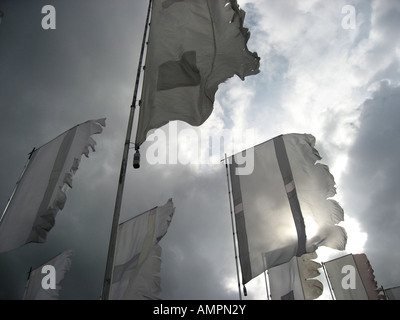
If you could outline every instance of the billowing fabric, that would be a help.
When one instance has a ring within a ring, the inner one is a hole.
[[[29,281],[26,290],[24,298],[26,300],[57,300],[59,296],[59,292],[62,287],[58,285],[64,278],[66,272],[70,270],[71,266],[71,260],[70,258],[73,254],[73,250],[67,250],[65,251],[46,263],[30,272]],[[56,287],[55,289],[49,288],[43,288],[42,284],[42,280],[48,284],[48,279],[42,279],[47,276],[51,274],[48,271],[47,274],[45,269],[42,274],[42,268],[47,265],[53,266],[55,270],[55,280]]]
[[[387,300],[400,300],[400,286],[396,287],[390,288],[389,289],[385,289],[385,293]]]
[[[316,277],[320,274],[319,270],[322,266],[321,264],[312,260],[317,258],[317,254],[315,253],[310,253],[302,255],[301,257],[297,257],[299,272],[299,274],[301,281],[305,300],[312,300],[318,298],[323,292],[323,285],[318,279],[312,279]]]
[[[312,253],[308,254],[305,254],[300,257],[294,257],[288,262],[268,270],[268,274],[270,287],[271,297],[272,300],[312,300],[317,298],[323,293],[323,285],[319,280],[311,279],[317,277],[320,273],[318,269],[322,267],[320,264],[311,260],[317,258],[316,253]]]
[[[161,260],[161,248],[158,243],[166,233],[175,209],[171,198],[164,206],[154,208],[119,225],[115,257],[112,278],[109,300],[142,300],[157,299],[156,295],[160,293],[160,277],[155,275],[160,272]]]
[[[381,289],[377,287],[377,281],[375,280],[374,271],[366,255],[364,254],[354,254],[353,257],[358,271],[362,280],[363,284],[369,300],[379,300],[383,298],[383,295],[379,294]]]
[[[334,293],[336,300],[379,300],[383,298],[379,293],[380,289],[378,289],[373,270],[365,254],[360,254],[354,255],[351,254],[329,261],[325,263],[325,268],[327,272],[328,278]]]
[[[295,256],[299,257],[308,252],[314,252],[318,246],[322,245],[341,250],[345,248],[347,238],[345,230],[337,225],[343,218],[343,210],[337,202],[329,198],[336,194],[334,179],[326,166],[315,162],[321,158],[314,148],[315,138],[308,134],[288,134],[272,139],[246,151],[244,156],[240,153],[233,156],[231,161],[230,170],[239,252],[243,283],[246,283],[267,269],[289,262]],[[255,167],[246,175],[239,172],[247,165]],[[241,161],[247,158],[247,163],[242,166]],[[265,264],[261,258],[265,256]]]
[[[78,168],[83,153],[88,158],[90,147],[93,151],[96,143],[91,136],[102,132],[105,123],[105,119],[91,120],[76,126],[34,151],[24,173],[17,186],[0,223],[0,253],[14,249],[31,242],[43,243],[46,239],[47,234],[55,224],[55,218],[58,211],[63,209],[66,199],[66,191],[72,187],[72,178]]]
[[[247,29],[243,27],[245,12],[238,8],[236,0],[153,0],[152,18],[151,22],[140,110],[136,140],[136,147],[140,146],[145,140],[149,130],[158,128],[173,120],[182,120],[194,126],[199,126],[209,117],[213,109],[214,98],[219,84],[236,74],[243,80],[247,76],[257,74],[259,70],[259,57],[247,49],[247,42],[250,35]]]

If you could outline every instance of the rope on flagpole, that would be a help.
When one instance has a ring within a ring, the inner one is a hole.
[[[128,122],[126,137],[121,165],[117,194],[115,204],[110,240],[105,273],[102,296],[102,300],[108,300],[111,286],[113,264],[114,260],[117,235],[123,192],[128,158],[131,141],[132,130],[138,90],[142,66],[145,44],[146,46],[146,40],[151,10],[152,0],[149,0],[149,2],[146,20],[138,66],[134,91]],[[135,160],[137,160],[139,153],[139,149],[136,149]],[[134,163],[134,168],[139,168],[138,163]]]

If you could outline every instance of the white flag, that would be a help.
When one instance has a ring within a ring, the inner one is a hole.
[[[387,300],[400,300],[400,286],[396,287],[394,287],[387,289],[384,290],[387,298]]]
[[[145,141],[149,130],[158,128],[173,120],[182,120],[194,126],[199,126],[209,117],[213,109],[214,97],[219,84],[236,74],[243,80],[247,76],[257,74],[259,70],[259,58],[256,53],[251,53],[247,48],[247,42],[250,34],[247,29],[243,27],[245,12],[239,8],[236,0],[153,0],[153,5],[144,79],[136,141],[137,148]]]
[[[171,198],[164,206],[154,208],[119,225],[111,286],[109,300],[138,300],[157,299],[156,295],[161,291],[160,284],[160,277],[155,275],[160,272],[161,260],[161,248],[158,243],[166,233],[175,209]]]
[[[316,277],[321,273],[317,270],[322,267],[320,264],[312,260],[317,258],[317,254],[315,253],[305,254],[300,257],[294,257],[288,262],[268,270],[268,274],[270,286],[271,296],[272,300],[312,300],[317,298],[323,293],[323,285],[319,280],[311,279]]]
[[[31,155],[30,160],[24,173],[17,186],[0,222],[0,253],[14,249],[30,242],[45,242],[47,234],[54,225],[57,212],[63,209],[66,199],[66,191],[72,187],[72,178],[78,168],[82,154],[88,157],[90,147],[93,151],[96,143],[90,135],[102,133],[102,126],[105,126],[105,119],[91,120],[76,126],[34,151]]]
[[[318,246],[324,245],[339,250],[343,250],[345,246],[347,237],[344,229],[336,225],[343,220],[343,210],[337,202],[328,198],[334,196],[336,192],[334,180],[326,166],[315,162],[321,158],[314,148],[315,139],[312,135],[304,134],[289,134],[274,138],[244,152],[246,156],[241,153],[234,155],[230,167],[235,216],[243,283],[245,284],[265,270],[287,262],[295,256],[300,256],[307,252],[314,252]],[[263,264],[262,256],[267,260]]]
[[[59,284],[64,278],[66,272],[70,270],[71,264],[71,260],[70,258],[73,254],[73,250],[67,250],[57,256],[40,267],[35,269],[30,272],[28,285],[24,297],[25,300],[57,300],[59,295],[60,288]]]
[[[379,300],[383,297],[379,293],[380,289],[378,289],[373,270],[365,254],[358,254],[354,255],[350,254],[345,256],[329,261],[324,264],[332,289],[337,300]]]

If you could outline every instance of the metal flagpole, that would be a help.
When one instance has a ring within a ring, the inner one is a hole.
[[[267,300],[270,300],[270,297],[268,287],[267,275],[266,268],[265,259],[265,255],[262,253],[263,266],[264,270],[264,274],[265,284],[267,296]]]
[[[237,279],[238,283],[239,299],[242,300],[241,289],[240,283],[239,272],[238,260],[236,244],[234,223],[232,205],[231,194],[231,190],[229,180],[229,171],[228,167],[227,156],[225,152],[225,163],[227,179],[228,190],[228,194],[230,207],[230,211],[232,228],[233,238],[234,249],[236,265]]]
[[[25,300],[27,292],[28,286],[29,286],[31,271],[32,273],[32,266],[31,266],[28,272],[27,282],[26,283],[24,292],[23,296],[23,300]]]
[[[27,155],[29,155],[28,159],[25,164],[18,180],[7,202],[5,209],[4,209],[2,214],[0,217],[0,226],[2,222],[8,208],[16,191],[21,180],[27,168],[33,154],[36,149],[35,146],[32,151]]]
[[[335,300],[334,296],[330,282],[330,281],[328,277],[326,269],[325,264],[324,262],[321,262],[323,268],[324,274],[326,278],[329,289],[331,294],[332,300]]]
[[[115,250],[120,213],[126,172],[129,151],[135,110],[138,90],[142,66],[145,44],[146,46],[146,39],[151,9],[152,0],[149,0],[149,2],[147,14],[139,60],[135,85],[132,103],[130,107],[130,111],[124,147],[119,179],[114,211],[108,254],[103,288],[102,297],[103,300],[108,300],[111,284],[112,272]],[[138,158],[139,152],[137,147],[134,160],[136,161],[134,165],[135,169],[139,167]]]

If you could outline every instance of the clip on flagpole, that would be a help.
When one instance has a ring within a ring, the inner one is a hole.
[[[128,156],[133,125],[134,116],[141,73],[144,50],[146,43],[147,32],[148,28],[151,9],[152,0],[149,0],[148,8],[142,43],[134,91],[128,122],[126,137],[121,165],[117,194],[115,204],[114,213],[111,232],[104,281],[102,295],[102,300],[108,300],[111,286],[111,282],[113,265],[114,260],[118,226],[122,200]],[[139,149],[137,146],[134,161],[136,158],[135,168],[138,168],[140,165],[138,161],[140,160]]]
[[[140,168],[140,155],[139,148],[137,148],[135,154],[134,153],[133,163],[133,167],[136,169]]]

